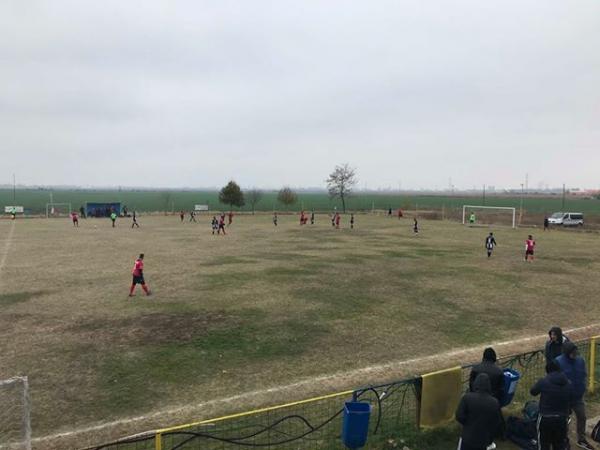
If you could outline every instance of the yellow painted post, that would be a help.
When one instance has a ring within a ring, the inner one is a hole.
[[[162,434],[159,432],[158,431],[155,435],[155,450],[162,450]]]
[[[588,391],[591,395],[594,393],[595,385],[596,361],[596,337],[593,337],[590,341],[590,357],[588,369],[589,373],[589,378]]]

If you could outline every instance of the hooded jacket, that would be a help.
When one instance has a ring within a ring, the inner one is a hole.
[[[469,388],[471,392],[475,392],[474,383],[479,374],[488,374],[492,395],[500,402],[504,394],[504,377],[503,370],[493,361],[485,359],[480,363],[472,368],[469,381]]]
[[[573,400],[578,401],[582,399],[586,389],[586,384],[587,374],[584,359],[580,356],[576,356],[576,358],[570,358],[569,355],[578,348],[571,342],[566,342],[563,346],[563,354],[556,359],[556,361],[560,366],[562,371],[572,384],[573,392]]]
[[[463,426],[462,439],[466,445],[477,448],[486,447],[492,443],[494,436],[496,436],[502,425],[502,419],[499,402],[492,396],[490,380],[487,374],[483,373],[477,376],[473,384],[473,388],[474,392],[467,392],[462,398],[457,409],[455,416],[457,421]]]
[[[545,378],[539,379],[530,391],[531,395],[536,396],[541,394],[539,405],[539,411],[541,416],[557,416],[568,417],[570,412],[570,408],[573,398],[573,390],[571,384],[563,372],[555,371],[547,374]]]
[[[545,349],[545,353],[546,361],[554,360],[562,354],[562,350],[564,343],[568,342],[568,337],[564,336],[560,327],[554,327],[549,330],[548,335],[550,336],[553,332],[557,334],[557,339],[554,343],[551,338],[546,342]]]

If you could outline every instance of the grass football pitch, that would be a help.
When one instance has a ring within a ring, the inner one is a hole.
[[[30,377],[34,435],[39,436],[289,383],[325,374],[442,352],[460,347],[542,333],[555,324],[570,328],[595,322],[600,310],[597,300],[600,239],[597,233],[570,231],[537,232],[536,260],[532,263],[523,262],[524,241],[530,230],[494,229],[499,246],[488,261],[483,244],[489,228],[471,228],[445,221],[421,221],[421,233],[414,235],[411,220],[358,214],[354,231],[349,229],[347,216],[342,219],[342,230],[333,229],[326,215],[317,215],[317,224],[300,227],[296,216],[280,216],[278,228],[273,226],[270,215],[236,216],[226,236],[212,236],[209,217],[201,216],[198,223],[180,222],[178,217],[139,217],[141,229],[130,229],[130,219],[119,219],[113,230],[108,219],[83,219],[76,230],[67,219],[0,220],[0,380],[22,373]],[[140,252],[145,253],[145,276],[154,295],[146,298],[139,289],[135,298],[127,298],[133,261]],[[354,387],[379,380],[355,379]],[[242,412],[247,405],[239,403],[232,408]]]

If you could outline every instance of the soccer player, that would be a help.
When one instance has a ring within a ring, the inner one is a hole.
[[[536,243],[532,236],[533,235],[529,235],[527,241],[526,239],[525,248],[525,261],[533,261],[534,257],[534,251]]]
[[[487,250],[487,254],[488,258],[490,258],[492,254],[494,248],[497,244],[497,243],[494,236],[492,232],[490,232],[488,236],[486,238],[485,245]]]
[[[392,209],[393,208],[389,207],[388,212],[388,217],[390,217],[391,219],[392,215]]]
[[[185,214],[183,210],[181,210],[180,213],[180,219],[182,223],[184,220]]]
[[[311,220],[311,225],[314,225],[315,223],[315,215],[314,210],[312,210],[311,215],[310,222]]]
[[[350,226],[352,230],[354,227],[355,220],[354,215],[354,213],[351,213],[350,222]]]
[[[403,213],[401,208],[398,208],[398,212],[397,213],[399,221],[403,216]]]
[[[134,208],[132,215],[132,223],[131,228],[137,227],[138,229],[139,227],[139,223],[138,225],[136,211]]]
[[[113,210],[110,215],[110,218],[112,222],[112,226],[114,229],[116,223],[117,215]]]
[[[413,229],[414,233],[418,233],[419,231],[417,218],[415,216],[414,221]]]
[[[223,235],[226,235],[225,228],[225,213],[221,214],[218,226],[217,234],[220,234],[221,230],[223,233]]]
[[[71,214],[71,216],[74,228],[79,226],[78,221],[78,217],[77,212],[73,211]]]
[[[212,229],[212,233],[214,236],[215,232],[217,232],[219,228],[219,224],[217,219],[216,216],[213,216],[211,223]]]
[[[334,212],[331,217],[331,223],[332,227],[335,227],[335,223],[336,215]]]
[[[273,222],[274,226],[277,226],[278,224],[278,217],[277,213],[274,213],[273,216]]]
[[[136,285],[140,284],[143,290],[147,296],[151,295],[150,291],[146,285],[144,278],[143,272],[144,266],[143,262],[145,254],[141,253],[134,263],[134,267],[132,272],[133,278],[132,284],[130,290],[129,297],[133,297]]]
[[[13,206],[11,210],[11,219],[14,220],[16,219],[16,207]]]
[[[340,222],[341,218],[339,213],[336,212],[335,217],[335,225],[336,229],[339,229],[340,227]]]
[[[543,227],[544,231],[550,230],[549,229],[549,220],[547,216],[544,217]]]
[[[233,219],[233,213],[231,210],[228,215],[228,225],[229,227],[232,223]]]
[[[195,223],[197,222],[195,218],[195,213],[192,209],[190,212],[190,217],[189,222],[195,222]]]
[[[476,217],[474,212],[471,212],[469,219],[469,223],[472,225],[475,224],[476,221]]]

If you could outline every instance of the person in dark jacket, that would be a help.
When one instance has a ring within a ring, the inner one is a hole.
[[[581,448],[594,450],[593,448],[587,441],[585,436],[586,420],[585,404],[583,398],[586,391],[586,385],[587,373],[584,359],[578,354],[578,350],[575,344],[571,342],[565,342],[563,345],[563,354],[556,359],[562,371],[572,384],[573,396],[571,403],[571,410],[575,413],[577,422],[577,445]]]
[[[472,368],[470,376],[469,385],[470,391],[474,393],[474,382],[479,374],[484,373],[488,375],[491,385],[492,395],[500,402],[502,401],[504,384],[504,377],[502,369],[496,364],[497,356],[493,348],[487,348],[484,350],[482,362]]]
[[[559,327],[552,327],[549,331],[549,339],[546,343],[545,348],[545,353],[546,361],[548,362],[555,359],[561,355],[562,353],[563,344],[568,341],[567,337],[563,335],[562,329]]]
[[[481,373],[476,378],[473,384],[473,392],[469,392],[464,395],[460,402],[455,415],[456,419],[463,427],[461,435],[461,441],[460,450],[485,450],[492,444],[494,436],[496,436],[503,422],[499,402],[492,394],[490,380],[489,376],[485,373]]]
[[[531,395],[535,396],[540,395],[538,423],[539,447],[542,450],[565,450],[567,444],[568,424],[568,420],[573,393],[571,383],[564,374],[560,370],[560,366],[555,360],[551,359],[546,365],[546,377],[537,381],[530,391]]]

